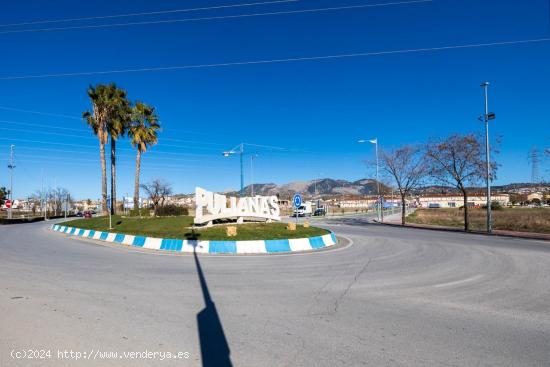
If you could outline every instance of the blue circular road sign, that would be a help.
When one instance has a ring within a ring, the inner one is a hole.
[[[300,194],[295,194],[293,198],[293,204],[295,208],[299,208],[302,204],[302,198]]]

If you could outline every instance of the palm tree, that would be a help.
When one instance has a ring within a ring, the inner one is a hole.
[[[119,137],[123,137],[127,130],[131,117],[132,110],[129,102],[126,97],[126,91],[117,88],[115,91],[113,103],[115,104],[115,108],[113,111],[112,115],[107,123],[107,127],[110,137],[110,147],[111,169],[111,214],[116,214],[116,142]]]
[[[85,120],[99,140],[100,156],[102,175],[101,183],[102,197],[102,202],[103,214],[108,214],[107,207],[107,180],[106,171],[105,148],[108,137],[108,123],[116,116],[115,111],[120,111],[121,99],[122,95],[114,83],[109,84],[99,84],[95,86],[90,85],[87,92],[92,104],[92,112],[86,110],[82,115]]]
[[[141,161],[141,154],[146,152],[147,148],[157,143],[158,139],[158,133],[160,130],[160,126],[158,120],[158,115],[156,115],[153,107],[141,102],[136,102],[132,115],[132,121],[128,129],[128,134],[131,139],[132,146],[137,149],[136,162],[135,187],[134,190],[134,209],[139,209],[139,181]]]

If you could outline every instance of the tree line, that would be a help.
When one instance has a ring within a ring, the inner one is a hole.
[[[110,141],[111,191],[111,214],[116,214],[116,144],[119,139],[126,136],[130,139],[131,144],[136,150],[135,176],[133,201],[135,209],[139,208],[139,199],[141,160],[142,154],[146,152],[149,147],[155,145],[158,141],[158,137],[161,127],[154,107],[140,101],[132,102],[128,99],[126,91],[120,88],[114,83],[108,84],[98,84],[94,86],[90,85],[87,91],[92,107],[91,111],[87,110],[83,112],[82,116],[87,124],[98,138],[101,167],[101,185],[103,214],[108,214],[107,207],[107,165],[105,151],[106,144]]]
[[[464,230],[469,231],[468,202],[468,192],[467,188],[487,179],[485,147],[481,138],[474,134],[454,134],[445,138],[439,139],[433,139],[424,144],[406,145],[390,150],[381,150],[380,157],[380,168],[395,184],[400,195],[401,201],[401,223],[405,226],[406,206],[406,198],[428,181],[436,182],[456,188],[463,196]],[[489,181],[496,179],[497,163],[492,159],[489,165]]]

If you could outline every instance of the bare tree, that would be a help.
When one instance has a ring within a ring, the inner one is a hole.
[[[172,193],[172,188],[169,184],[159,179],[156,179],[146,184],[142,184],[141,186],[146,192],[150,200],[152,201],[155,214],[156,217],[158,208],[163,206],[165,201],[166,197]]]
[[[0,187],[0,205],[3,205],[6,198],[8,198],[9,192],[5,187]]]
[[[467,184],[473,185],[486,178],[486,173],[485,150],[480,138],[473,134],[463,135],[454,134],[442,140],[433,141],[428,143],[426,149],[426,155],[428,162],[429,174],[436,180],[444,184],[451,185],[460,191],[463,195],[464,225],[464,230],[469,231],[468,202]],[[492,181],[495,177],[497,165],[493,160],[490,165],[490,178]]]
[[[427,172],[426,158],[421,148],[417,146],[410,145],[406,145],[397,149],[390,151],[382,151],[380,161],[382,170],[394,180],[400,195],[401,201],[401,221],[403,226],[405,225],[406,207],[406,198],[414,189],[418,188],[426,176]]]

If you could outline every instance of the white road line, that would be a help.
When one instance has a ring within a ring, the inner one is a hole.
[[[474,281],[483,277],[484,276],[480,274],[475,276],[474,276],[464,279],[450,282],[438,284],[433,286],[433,287],[438,288],[452,286],[465,283]]]

